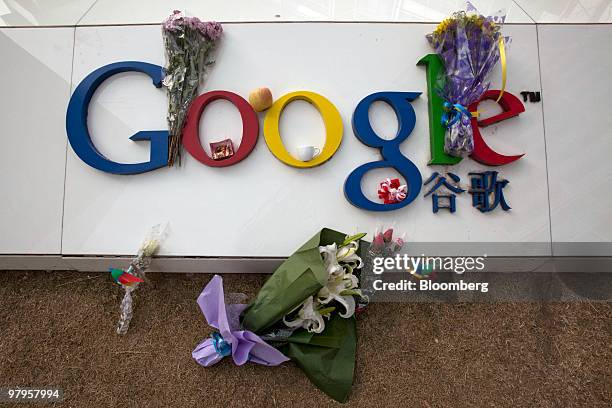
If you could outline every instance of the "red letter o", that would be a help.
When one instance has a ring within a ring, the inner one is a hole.
[[[187,121],[184,128],[183,135],[183,144],[188,153],[197,160],[206,165],[213,167],[223,167],[230,166],[239,162],[247,157],[254,148],[257,142],[259,134],[259,123],[257,115],[248,102],[240,96],[234,93],[227,91],[210,91],[198,96],[192,103],[187,114]],[[243,125],[242,138],[239,147],[233,156],[223,160],[214,160],[206,153],[201,144],[199,134],[199,124],[202,113],[208,104],[219,99],[223,99],[229,101],[237,108],[240,113]]]

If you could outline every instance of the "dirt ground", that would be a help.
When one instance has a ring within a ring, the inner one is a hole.
[[[135,316],[127,336],[116,335],[115,328],[122,291],[104,274],[87,274],[71,272],[7,272],[0,272],[0,386],[20,385],[25,386],[58,385],[66,391],[63,407],[323,407],[340,406],[316,389],[292,362],[279,367],[263,367],[251,364],[236,368],[228,358],[212,368],[200,367],[191,357],[191,350],[211,332],[194,300],[212,275],[149,274],[147,283],[135,292]],[[347,407],[494,407],[608,407],[612,402],[612,308],[610,303],[568,303],[564,304],[506,303],[502,304],[373,304],[358,319],[358,353],[354,388]],[[224,275],[226,292],[243,292],[252,296],[265,280],[266,275]]]

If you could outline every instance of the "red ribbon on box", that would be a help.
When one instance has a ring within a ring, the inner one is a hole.
[[[392,179],[387,178],[386,180],[380,183],[380,187],[378,191],[378,197],[383,200],[384,204],[392,204],[397,203],[403,201],[406,197],[407,189],[407,185],[400,185],[400,181],[398,178]]]

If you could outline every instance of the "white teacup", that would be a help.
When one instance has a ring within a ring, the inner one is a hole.
[[[304,162],[310,161],[320,154],[320,149],[316,147],[308,145],[303,145],[305,146],[298,146],[297,149],[297,155],[298,159]]]

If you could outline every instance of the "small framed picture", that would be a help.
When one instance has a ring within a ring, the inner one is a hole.
[[[211,150],[212,152],[212,156],[213,160],[223,160],[232,157],[234,154],[234,150],[233,145],[231,139],[226,139],[221,141],[217,142],[210,143]]]

